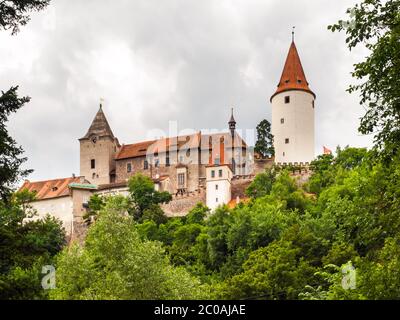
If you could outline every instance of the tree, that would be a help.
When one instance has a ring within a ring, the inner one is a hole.
[[[108,198],[104,208],[100,211],[97,221],[90,227],[84,246],[76,245],[70,248],[65,248],[57,261],[57,288],[50,293],[52,299],[188,299],[204,297],[205,292],[197,279],[189,275],[187,271],[182,268],[171,266],[169,261],[159,242],[145,240],[141,240],[136,228],[136,224],[131,216],[125,214],[126,210],[125,198],[119,196]]]
[[[272,189],[272,186],[275,181],[276,176],[276,172],[274,168],[270,168],[265,170],[265,172],[258,174],[245,191],[246,195],[255,198],[262,197],[270,193]]]
[[[65,232],[60,221],[48,215],[44,218],[39,220],[25,220],[34,216],[35,212],[27,203],[34,198],[34,194],[25,191],[13,195],[10,201],[6,204],[0,201],[0,299],[41,299],[46,298],[47,294],[40,286],[41,280],[41,267],[47,264],[52,264],[54,256],[61,250],[65,243]]]
[[[353,20],[349,21],[341,21],[327,28],[333,31],[345,31],[347,36],[346,40],[349,50],[362,44],[368,49],[370,54],[362,62],[355,64],[352,75],[358,82],[348,88],[348,92],[359,92],[361,96],[360,104],[366,108],[366,112],[361,120],[359,131],[363,134],[374,134],[376,148],[383,152],[385,159],[392,159],[393,155],[400,150],[400,83],[399,79],[400,69],[400,16],[399,12],[400,0],[394,0],[382,1],[378,0],[363,0],[360,4],[356,4],[353,8],[348,8],[347,12]]]
[[[26,103],[31,99],[28,97],[18,98],[17,91],[19,87],[13,87],[6,92],[2,91],[2,95],[0,95],[0,182],[0,197],[2,201],[7,202],[12,192],[14,184],[21,178],[32,172],[32,170],[24,170],[20,169],[21,165],[28,159],[22,156],[23,152],[22,147],[17,145],[16,141],[10,136],[7,130],[6,124],[10,115],[22,107]]]
[[[132,177],[129,181],[128,185],[129,187],[130,197],[134,205],[133,210],[132,208],[131,212],[133,216],[137,221],[141,218],[143,214],[146,209],[154,208],[154,205],[158,205],[162,203],[167,203],[172,200],[172,196],[167,192],[160,192],[155,190],[154,184],[152,180],[148,177],[140,173],[138,173]]]
[[[269,121],[265,119],[258,124],[256,129],[257,131],[257,140],[255,146],[254,151],[258,153],[263,157],[272,157],[275,153],[273,143],[273,136],[271,133],[271,125]]]
[[[300,248],[293,247],[289,241],[278,241],[270,244],[268,247],[261,248],[251,253],[248,259],[243,265],[244,271],[227,280],[219,286],[217,296],[224,299],[296,299],[306,284],[313,281],[315,270],[308,262],[302,259]]]
[[[45,8],[50,2],[50,0],[4,0],[0,2],[0,29],[7,30],[11,30],[13,35],[19,31],[19,27],[27,24],[30,19],[28,13],[34,11],[39,11]]]

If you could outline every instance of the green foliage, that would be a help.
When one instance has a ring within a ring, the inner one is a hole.
[[[248,187],[246,190],[246,195],[250,197],[256,198],[261,197],[267,195],[271,192],[273,183],[275,182],[276,176],[276,170],[273,168],[268,168],[270,169],[266,169],[264,173],[258,174]]]
[[[105,203],[105,201],[104,197],[98,194],[93,194],[90,198],[88,202],[88,209],[84,216],[83,217],[86,222],[86,223],[90,224],[97,216],[100,210],[104,207]]]
[[[269,121],[265,119],[258,124],[256,129],[257,131],[257,140],[255,146],[254,151],[261,155],[263,157],[270,157],[274,156],[275,152],[273,144],[273,136],[271,133],[271,125]]]
[[[155,190],[153,181],[148,177],[140,173],[139,173],[130,178],[128,185],[129,187],[130,197],[133,205],[131,209],[130,207],[130,212],[135,219],[136,220],[141,219],[143,214],[146,209],[150,209],[154,210],[154,205],[171,202],[172,196],[167,192],[160,192]]]
[[[144,221],[149,220],[153,221],[158,225],[167,222],[168,218],[165,215],[163,211],[159,205],[155,204],[154,204],[147,208],[145,209],[141,218],[141,221]]]
[[[356,4],[353,8],[348,8],[347,13],[352,17],[350,21],[341,21],[329,27],[332,31],[343,31],[347,34],[346,42],[349,49],[362,45],[368,49],[369,53],[365,60],[354,65],[353,77],[357,80],[356,84],[350,86],[348,90],[350,93],[355,92],[359,93],[361,97],[360,103],[365,107],[366,112],[361,120],[359,131],[363,134],[375,134],[375,142],[377,149],[382,150],[386,160],[390,160],[399,150],[400,132],[400,84],[399,80],[400,68],[400,16],[399,12],[400,0],[383,1],[377,0],[363,0],[360,4]]]
[[[198,203],[194,208],[189,211],[186,217],[186,223],[191,224],[203,224],[205,223],[205,219],[210,213],[210,209],[207,207],[202,203]]]
[[[302,258],[300,249],[292,246],[290,242],[286,241],[279,241],[270,244],[268,247],[258,249],[250,254],[249,259],[243,264],[243,272],[234,276],[222,283],[218,290],[218,294],[221,298],[230,299],[295,299],[307,283],[313,282],[315,270],[309,263]]]
[[[197,279],[191,276],[182,268],[172,267],[159,242],[141,240],[134,221],[130,216],[125,214],[126,207],[123,198],[116,197],[113,199],[109,199],[100,213],[97,221],[89,230],[85,245],[83,246],[76,245],[70,248],[66,248],[57,259],[57,288],[51,292],[51,297],[55,299],[188,299],[201,297],[205,293]]]
[[[333,184],[335,180],[345,175],[348,170],[354,169],[361,165],[366,157],[368,156],[367,150],[363,148],[351,148],[347,146],[346,148],[342,149],[339,146],[336,151],[337,156],[329,155],[331,154],[318,156],[316,160],[312,161],[310,168],[313,172],[313,174],[310,179],[307,186],[310,192],[319,194],[324,189]]]
[[[10,88],[6,93],[2,91],[0,97],[0,200],[4,202],[8,201],[13,190],[14,185],[23,177],[32,172],[32,170],[26,170],[20,169],[21,165],[28,159],[22,156],[23,152],[22,146],[18,146],[16,141],[10,136],[7,130],[6,124],[10,115],[20,109],[25,104],[30,101],[29,97],[18,98],[17,92],[18,86]]]
[[[65,232],[61,225],[60,221],[48,215],[45,218],[37,220],[25,220],[34,216],[35,212],[26,202],[34,198],[34,194],[24,191],[13,195],[7,204],[0,202],[0,299],[41,299],[45,298],[47,293],[40,286],[42,276],[41,273],[41,266],[48,264],[52,264],[53,258],[62,248],[65,243]]]

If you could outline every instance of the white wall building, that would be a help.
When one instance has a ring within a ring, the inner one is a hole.
[[[220,165],[211,165],[206,167],[206,205],[212,210],[223,204],[228,204],[231,199],[231,182],[233,174],[231,169],[229,165],[224,164]]]

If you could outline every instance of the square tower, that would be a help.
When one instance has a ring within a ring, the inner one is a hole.
[[[120,145],[117,138],[115,138],[102,109],[102,104],[100,107],[90,127],[85,136],[79,139],[80,145],[80,175],[85,177],[90,183],[98,185],[103,184],[107,184],[115,182],[115,154],[120,150]]]

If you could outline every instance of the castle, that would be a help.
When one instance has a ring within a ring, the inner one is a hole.
[[[253,157],[252,150],[237,132],[233,111],[229,120],[227,132],[210,134],[199,131],[193,134],[163,138],[129,144],[121,144],[111,129],[101,104],[86,134],[79,139],[80,149],[80,175],[66,178],[34,182],[26,180],[20,189],[26,189],[36,192],[36,200],[30,204],[37,210],[39,218],[48,212],[61,219],[68,235],[78,237],[82,231],[83,217],[86,212],[89,199],[94,193],[103,195],[112,194],[128,194],[128,179],[139,172],[152,179],[157,190],[167,191],[173,195],[173,199],[170,203],[163,205],[163,209],[169,216],[184,215],[198,202],[203,202],[212,210],[222,204],[234,206],[245,198],[244,191],[256,174],[263,171],[266,165],[274,163],[281,165],[291,164],[307,166],[314,158],[314,106],[315,95],[310,89],[294,41],[292,41],[278,86],[270,100],[272,108],[272,132],[274,136],[275,158],[267,159]]]

